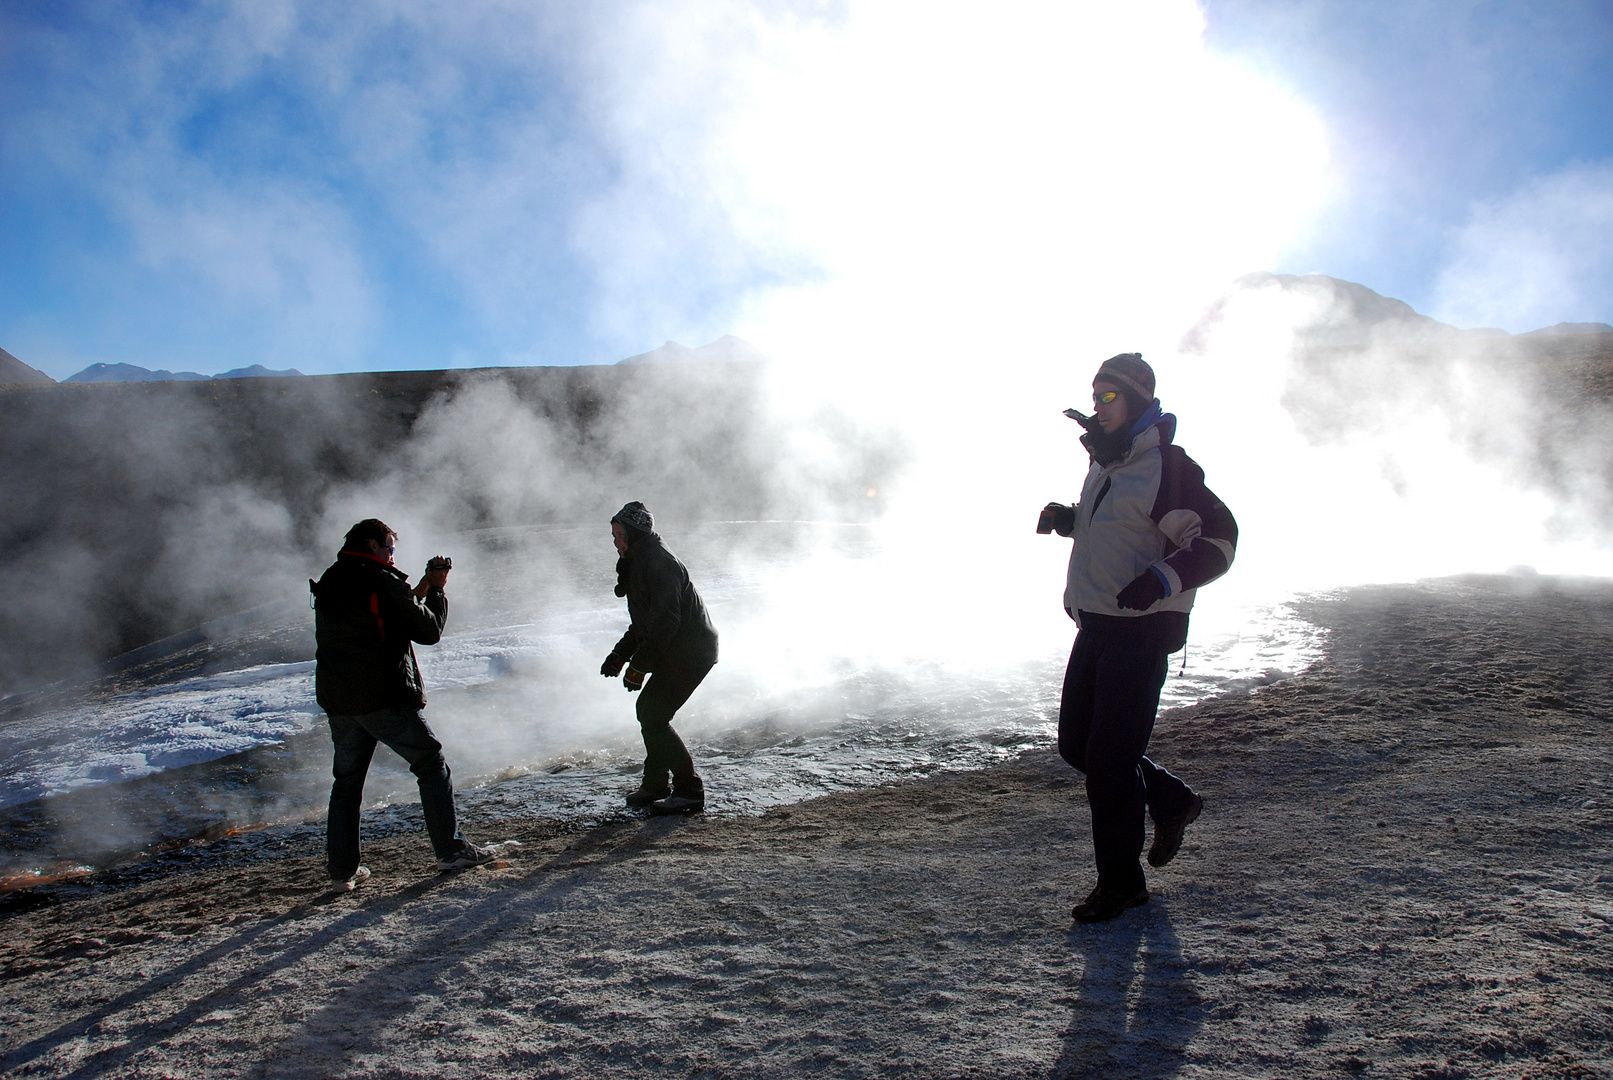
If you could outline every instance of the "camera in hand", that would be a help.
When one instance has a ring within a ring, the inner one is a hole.
[[[440,555],[436,555],[429,559],[426,566],[427,571],[442,571],[451,570],[452,566],[452,561],[450,557]]]
[[[1089,416],[1072,407],[1062,411],[1065,416],[1078,422],[1088,434],[1101,433],[1101,423],[1095,415]]]
[[[1039,517],[1036,531],[1040,534],[1048,534],[1056,532],[1062,536],[1072,536],[1076,522],[1075,507],[1055,502],[1046,505],[1042,510]]]

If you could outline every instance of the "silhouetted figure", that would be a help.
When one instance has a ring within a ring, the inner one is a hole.
[[[653,518],[642,502],[628,502],[611,520],[613,542],[618,553],[616,595],[627,598],[630,627],[601,665],[601,675],[613,678],[627,668],[622,680],[629,692],[642,690],[636,710],[647,753],[640,787],[625,797],[629,807],[646,807],[658,814],[692,813],[704,808],[704,788],[684,743],[671,726],[672,718],[718,661],[718,636],[684,565],[664,545],[653,529]]]
[[[1146,757],[1170,654],[1184,647],[1195,589],[1225,573],[1233,560],[1238,528],[1226,506],[1203,484],[1203,470],[1172,442],[1177,422],[1154,397],[1155,375],[1139,354],[1126,353],[1103,362],[1093,382],[1094,418],[1066,410],[1088,429],[1082,440],[1092,460],[1077,506],[1049,503],[1038,529],[1074,537],[1063,604],[1079,627],[1063,684],[1058,737],[1061,756],[1086,776],[1098,877],[1097,887],[1071,914],[1083,923],[1107,920],[1149,899],[1141,862],[1145,808],[1156,823],[1149,864],[1162,867],[1178,853],[1184,831],[1200,814],[1204,800],[1182,781]]]
[[[437,556],[430,561],[419,585],[411,589],[406,575],[392,564],[397,534],[378,519],[365,519],[351,528],[335,562],[316,583],[311,581],[316,621],[316,699],[328,718],[335,749],[327,829],[328,868],[335,891],[348,891],[370,876],[360,864],[359,824],[363,786],[378,741],[402,756],[417,778],[427,831],[441,871],[463,869],[492,861],[494,853],[465,841],[458,831],[450,773],[440,744],[420,713],[427,700],[411,643],[434,644],[440,640],[448,609],[445,587],[452,562]]]

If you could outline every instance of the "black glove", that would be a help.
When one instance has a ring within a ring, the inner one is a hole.
[[[643,685],[645,677],[645,673],[629,667],[627,673],[624,677],[624,685],[629,692],[635,692],[641,689]]]
[[[1117,594],[1116,601],[1118,608],[1145,611],[1166,596],[1166,587],[1160,575],[1150,569],[1145,571],[1124,588]]]
[[[1068,537],[1072,535],[1075,527],[1075,520],[1076,512],[1073,506],[1051,502],[1044,507],[1042,514],[1050,516],[1051,530],[1062,536]]]
[[[625,662],[623,658],[613,652],[606,657],[600,669],[601,676],[609,677],[615,677],[620,674]]]

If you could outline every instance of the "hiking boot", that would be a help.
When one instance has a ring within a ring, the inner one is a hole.
[[[692,814],[703,810],[705,803],[703,792],[697,792],[687,794],[674,794],[653,803],[650,808],[652,813],[658,815],[675,815]]]
[[[1182,812],[1162,821],[1156,821],[1153,840],[1146,859],[1152,867],[1162,867],[1171,861],[1178,852],[1183,840],[1185,828],[1199,817],[1205,803],[1201,795],[1194,794]]]
[[[371,872],[365,866],[358,866],[352,876],[342,879],[332,879],[329,892],[339,894],[354,891],[358,885],[364,882],[371,876]]]
[[[448,872],[466,869],[487,864],[497,859],[497,852],[489,848],[483,848],[466,841],[457,854],[449,858],[438,860],[437,865],[439,872]]]
[[[642,808],[669,797],[672,793],[671,787],[665,785],[657,787],[641,784],[641,786],[626,795],[625,800],[626,805],[631,808]]]
[[[1107,889],[1100,884],[1089,895],[1086,899],[1072,909],[1072,917],[1080,923],[1096,923],[1110,920],[1131,908],[1143,905],[1149,900],[1149,893],[1146,887],[1140,887],[1134,892],[1115,891]]]

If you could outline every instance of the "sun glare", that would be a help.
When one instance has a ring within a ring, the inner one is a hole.
[[[853,6],[841,23],[775,26],[746,82],[745,101],[721,147],[745,226],[804,253],[823,273],[816,285],[773,292],[756,306],[743,332],[780,354],[848,356],[848,342],[870,342],[869,360],[902,368],[922,349],[925,368],[978,363],[978,347],[1013,345],[1028,358],[1090,338],[1187,317],[1231,277],[1268,266],[1304,228],[1328,191],[1326,140],[1318,118],[1283,91],[1203,48],[1201,15],[1191,3],[1152,5],[1022,5],[981,17],[974,8]]]

